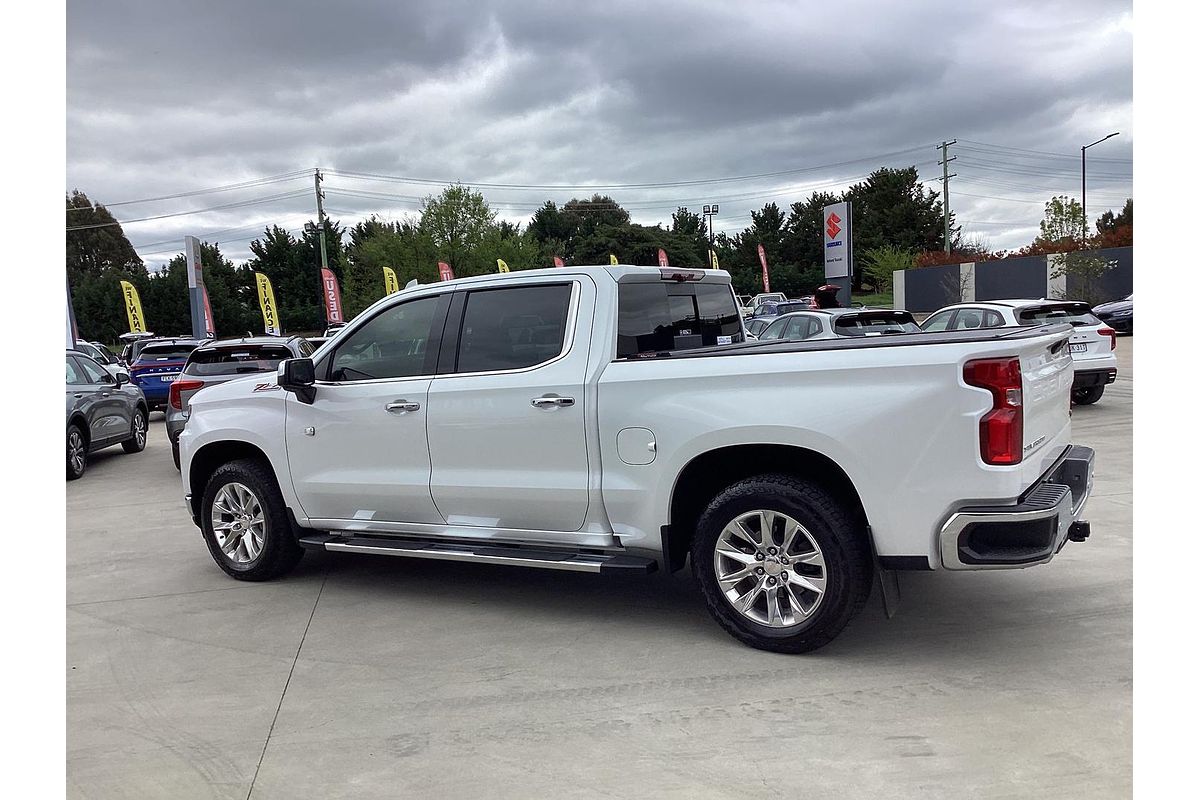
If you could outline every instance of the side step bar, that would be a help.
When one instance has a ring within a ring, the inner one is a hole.
[[[365,536],[340,536],[322,533],[300,537],[299,544],[308,549],[318,549],[333,552],[346,552],[541,568],[604,574],[647,574],[655,571],[658,565],[653,559],[621,554],[598,554],[528,549],[498,546],[493,544],[469,544],[417,541]]]

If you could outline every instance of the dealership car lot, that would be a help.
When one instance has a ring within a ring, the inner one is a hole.
[[[67,776],[71,797],[247,797],[252,797],[537,796],[566,791],[583,796],[791,796],[799,792],[833,796],[1124,797],[1131,791],[1133,338],[1121,338],[1117,348],[1119,376],[1100,404],[1074,409],[1074,441],[1096,449],[1096,484],[1088,509],[1093,538],[1067,547],[1049,566],[994,573],[904,573],[900,615],[884,620],[877,591],[842,636],[815,655],[782,656],[749,649],[729,638],[706,614],[689,573],[642,579],[398,559],[309,554],[290,578],[266,584],[233,583],[214,565],[185,510],[160,415],[153,415],[148,447],[136,460],[111,450],[93,455],[87,480],[67,485]]]

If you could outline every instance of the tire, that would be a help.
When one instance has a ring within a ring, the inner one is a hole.
[[[272,471],[259,460],[245,459],[227,463],[216,470],[205,487],[200,512],[203,537],[214,560],[221,569],[234,578],[247,581],[265,581],[281,576],[291,571],[300,560],[304,552],[295,539],[281,494]],[[217,512],[223,524],[242,523],[241,531],[229,527],[228,533],[215,531],[213,516],[217,498],[222,497],[221,507],[230,509],[232,513]],[[234,544],[228,555],[222,548],[222,544],[230,542]],[[245,521],[261,517],[261,523],[246,525]],[[238,515],[239,502],[246,514]]]
[[[142,452],[145,448],[148,435],[148,412],[138,406],[135,412],[131,425],[131,438],[122,443],[122,447],[125,453],[130,454]]]
[[[791,654],[813,651],[832,641],[864,606],[870,591],[873,569],[865,524],[818,485],[783,474],[768,474],[742,480],[726,488],[711,501],[699,520],[691,548],[693,569],[711,614],[724,629],[740,641],[758,649]],[[771,544],[760,541],[763,517],[764,511],[772,530]],[[754,593],[754,600],[744,612],[737,609],[727,592],[743,601]],[[729,578],[723,587],[718,577],[719,569]],[[747,569],[751,571],[735,583],[731,580]],[[720,545],[725,554],[737,550],[735,557],[717,553]],[[786,552],[779,547],[790,537]],[[774,577],[774,589],[766,583]],[[727,533],[740,530],[744,536]]]
[[[178,472],[181,471],[181,461],[178,441],[172,443],[172,453],[174,464]]]
[[[75,480],[81,478],[86,470],[87,464],[87,440],[82,428],[73,422],[67,429],[66,444],[66,480]]]
[[[1071,400],[1077,405],[1088,405],[1096,403],[1102,396],[1105,389],[1104,385],[1086,387],[1072,390]]]

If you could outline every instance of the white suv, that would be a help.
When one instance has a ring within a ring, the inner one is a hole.
[[[1116,332],[1093,314],[1090,306],[1081,301],[1021,300],[997,300],[963,303],[945,307],[930,315],[920,326],[926,332],[983,328],[1028,326],[1066,322],[1075,327],[1069,345],[1074,364],[1072,402],[1082,405],[1094,404],[1102,397],[1106,385],[1113,383],[1117,375],[1116,348]]]

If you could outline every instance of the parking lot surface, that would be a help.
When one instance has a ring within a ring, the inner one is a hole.
[[[885,620],[878,595],[835,642],[810,656],[784,656],[748,649],[710,620],[690,573],[640,579],[390,558],[309,553],[292,576],[263,585],[232,581],[214,565],[187,513],[160,414],[153,415],[148,448],[135,456],[114,448],[94,455],[83,479],[67,484],[67,796],[82,798],[587,797],[1127,797],[1132,785],[1132,447],[1133,339],[1118,340],[1119,379],[1096,405],[1073,410],[1074,441],[1098,452],[1090,542],[1068,545],[1051,564],[1022,571],[904,573],[900,615]]]

